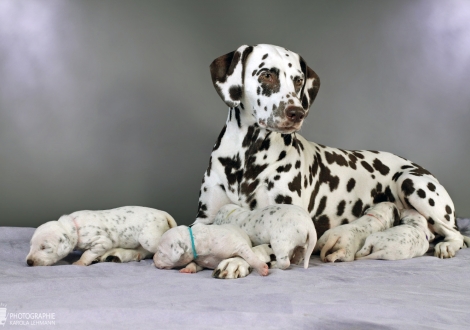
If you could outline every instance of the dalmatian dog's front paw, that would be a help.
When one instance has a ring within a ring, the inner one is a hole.
[[[248,263],[243,259],[239,257],[234,257],[236,258],[231,258],[223,260],[212,273],[212,277],[222,279],[233,279],[245,277],[249,274],[252,270]]]
[[[442,259],[454,257],[456,253],[462,246],[462,241],[460,240],[451,240],[447,241],[444,241],[437,244],[436,245],[434,249],[434,255]]]

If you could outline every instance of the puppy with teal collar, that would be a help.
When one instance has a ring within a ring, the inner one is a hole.
[[[153,259],[156,267],[162,269],[168,269],[185,266],[179,271],[183,273],[195,273],[205,268],[213,269],[217,267],[222,260],[236,256],[243,258],[251,267],[256,269],[260,275],[264,276],[268,275],[269,269],[267,264],[260,259],[251,248],[251,242],[247,234],[237,227],[233,225],[222,225],[218,226],[212,225],[196,224],[192,227],[180,226],[171,229],[164,233],[160,239]]]

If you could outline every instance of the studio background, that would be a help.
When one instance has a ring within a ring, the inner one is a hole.
[[[469,217],[470,155],[470,1],[130,1],[46,1],[0,0],[0,226],[34,226],[80,209],[105,209],[128,205],[140,205],[162,209],[173,215],[179,224],[190,224],[196,217],[199,188],[213,145],[226,120],[227,108],[212,87],[209,70],[212,60],[245,44],[269,43],[282,46],[300,54],[322,79],[320,91],[301,132],[308,140],[338,148],[385,150],[412,160],[432,172],[451,194],[459,217]]]

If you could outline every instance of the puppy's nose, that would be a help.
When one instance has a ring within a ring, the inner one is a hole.
[[[27,259],[27,265],[29,266],[33,266],[34,265],[34,261],[31,259]]]
[[[285,109],[286,117],[291,121],[295,123],[297,123],[303,120],[305,116],[305,111],[300,107],[289,107]]]

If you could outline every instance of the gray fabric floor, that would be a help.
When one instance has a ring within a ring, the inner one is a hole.
[[[0,322],[4,311],[6,317],[4,329],[182,329],[244,329],[248,328],[267,329],[470,329],[470,249],[460,250],[454,259],[443,260],[430,256],[401,261],[356,261],[348,263],[323,264],[316,255],[311,258],[309,270],[296,265],[285,271],[274,269],[266,278],[254,273],[243,279],[233,280],[218,280],[211,277],[211,270],[206,270],[196,274],[181,274],[176,270],[157,270],[150,260],[125,264],[103,263],[85,267],[69,265],[77,256],[72,255],[52,267],[27,267],[25,261],[34,228],[0,227]],[[470,235],[470,219],[458,219],[462,230]]]

